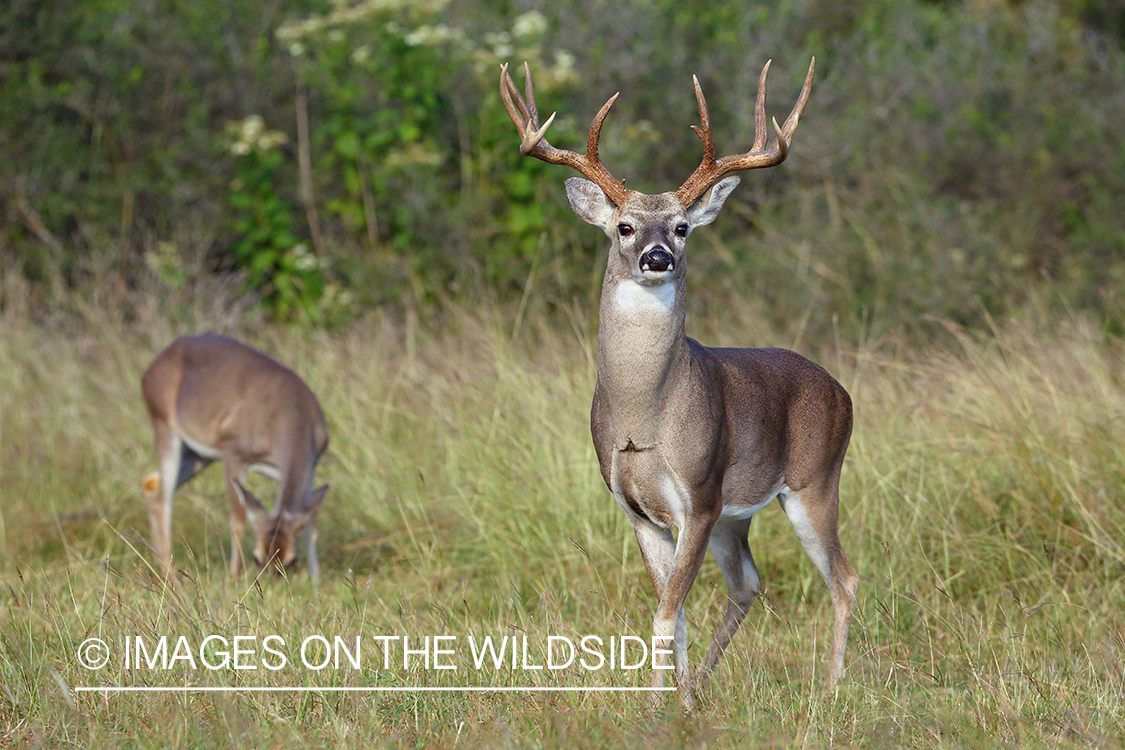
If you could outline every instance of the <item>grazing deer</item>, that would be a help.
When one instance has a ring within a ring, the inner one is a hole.
[[[711,223],[740,179],[729,172],[779,165],[783,161],[812,87],[812,63],[795,107],[768,147],[765,108],[767,63],[761,74],[755,112],[755,140],[749,152],[717,159],[707,107],[697,78],[694,83],[702,127],[692,127],[704,143],[704,161],[677,191],[652,196],[628,189],[599,162],[598,145],[601,127],[617,95],[609,99],[591,123],[585,155],[552,147],[544,137],[553,115],[540,127],[530,72],[525,63],[526,97],[521,96],[504,65],[499,86],[505,106],[521,137],[521,154],[572,167],[585,177],[565,180],[570,207],[586,222],[601,227],[612,240],[600,303],[596,385],[591,412],[591,431],[604,481],[630,520],[659,600],[654,619],[654,636],[671,641],[676,681],[684,705],[693,706],[687,663],[684,603],[709,545],[729,587],[729,602],[706,655],[703,679],[711,672],[760,590],[760,581],[747,540],[752,517],[777,497],[807,555],[824,578],[834,606],[835,622],[828,680],[831,686],[841,678],[858,579],[838,540],[838,483],[853,423],[850,396],[824,369],[795,353],[777,348],[708,348],[685,336],[686,278],[685,241],[695,228]],[[664,672],[656,670],[653,685],[662,686]]]
[[[168,574],[171,569],[171,525],[174,492],[216,459],[222,462],[231,506],[231,572],[240,574],[243,564],[241,541],[248,515],[255,534],[254,559],[258,566],[290,569],[297,559],[297,536],[303,530],[306,538],[310,572],[314,581],[319,580],[315,518],[329,487],[312,488],[315,467],[328,443],[327,424],[315,396],[298,375],[268,355],[230,338],[214,335],[181,336],[156,357],[142,377],[142,392],[152,423],[159,470],[145,479],[144,486],[154,548]],[[280,482],[278,497],[271,513],[244,487],[246,471],[254,470]]]

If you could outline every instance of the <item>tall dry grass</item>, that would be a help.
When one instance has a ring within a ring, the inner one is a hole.
[[[655,718],[636,694],[241,694],[96,696],[72,691],[79,685],[390,685],[533,684],[565,686],[645,683],[643,675],[413,670],[208,672],[127,670],[118,662],[95,674],[75,664],[77,645],[93,634],[112,642],[126,635],[281,634],[290,644],[309,634],[518,634],[540,644],[550,635],[648,633],[654,601],[630,528],[601,482],[586,425],[594,371],[592,319],[578,310],[549,325],[534,308],[518,314],[486,305],[423,322],[373,318],[332,333],[237,327],[218,318],[194,321],[241,335],[293,365],[321,397],[333,437],[319,476],[333,485],[320,520],[324,581],[316,590],[302,570],[290,580],[227,577],[226,503],[217,470],[208,471],[177,495],[174,534],[180,576],[176,588],[161,587],[150,571],[139,481],[154,463],[137,380],[151,356],[189,323],[144,322],[127,327],[90,313],[81,325],[51,328],[10,320],[0,348],[0,746],[437,746],[454,745],[584,747],[629,744],[730,747],[763,742],[786,746],[1114,746],[1122,744],[1125,630],[1122,535],[1124,524],[1122,345],[1082,319],[1006,321],[981,335],[955,329],[926,348],[888,340],[851,347],[821,341],[811,350],[849,389],[856,405],[856,428],[844,473],[841,535],[862,583],[846,681],[837,692],[822,693],[823,654],[832,621],[827,595],[779,511],[758,515],[750,540],[767,588],[726,655],[699,711],[682,716],[671,699]],[[767,331],[756,309],[735,307],[688,322],[706,343],[808,344],[798,331]],[[688,599],[690,651],[697,663],[721,614],[725,589],[710,560]]]

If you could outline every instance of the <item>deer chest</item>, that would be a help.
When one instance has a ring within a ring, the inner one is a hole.
[[[610,489],[619,505],[628,513],[644,517],[665,528],[673,526],[681,529],[686,516],[690,511],[690,496],[666,465],[664,459],[655,448],[637,448],[630,442],[625,450],[614,451],[610,471]]]

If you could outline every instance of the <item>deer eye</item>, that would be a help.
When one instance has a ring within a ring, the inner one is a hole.
[[[630,225],[622,223],[618,225],[618,229],[620,237],[631,237],[634,233],[634,228]]]
[[[674,230],[677,237],[684,238],[687,236],[689,227],[685,224],[680,224]]]

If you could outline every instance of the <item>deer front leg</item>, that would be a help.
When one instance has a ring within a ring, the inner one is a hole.
[[[230,515],[231,543],[231,574],[237,576],[241,574],[243,567],[242,539],[245,529],[247,518],[245,506],[238,490],[235,485],[234,477],[224,461],[224,470],[229,498],[231,506]]]
[[[676,543],[670,531],[655,524],[645,517],[635,515],[632,519],[635,534],[646,568],[654,587],[658,602],[662,601],[674,566],[676,551]],[[686,670],[686,654],[679,650],[676,644],[677,639],[673,639],[655,642],[655,646],[665,649],[671,644],[675,662]],[[666,656],[662,657],[654,670],[653,679],[653,688],[663,687]],[[674,630],[681,630],[686,641],[686,620],[682,608],[677,615]],[[654,702],[658,702],[658,696],[653,695]]]
[[[311,519],[303,531],[305,536],[308,562],[310,575],[314,583],[319,583],[320,573],[319,562],[316,548],[317,534],[315,519]]]
[[[686,620],[684,614],[684,604],[705,556],[714,519],[690,515],[677,540],[672,572],[657,609],[654,625],[654,636],[661,640],[672,635],[677,686],[684,706],[689,709],[693,708],[695,703],[691,687],[687,656]]]
[[[698,573],[707,549],[708,540],[714,520],[699,517],[689,518],[677,541],[673,542],[671,533],[644,519],[634,520],[634,529],[659,601],[654,618],[653,635],[657,646],[672,644],[675,677],[681,700],[686,708],[694,708],[694,698],[691,689],[687,655],[686,619],[684,609],[686,597]],[[653,686],[662,687],[666,655],[655,660]]]

